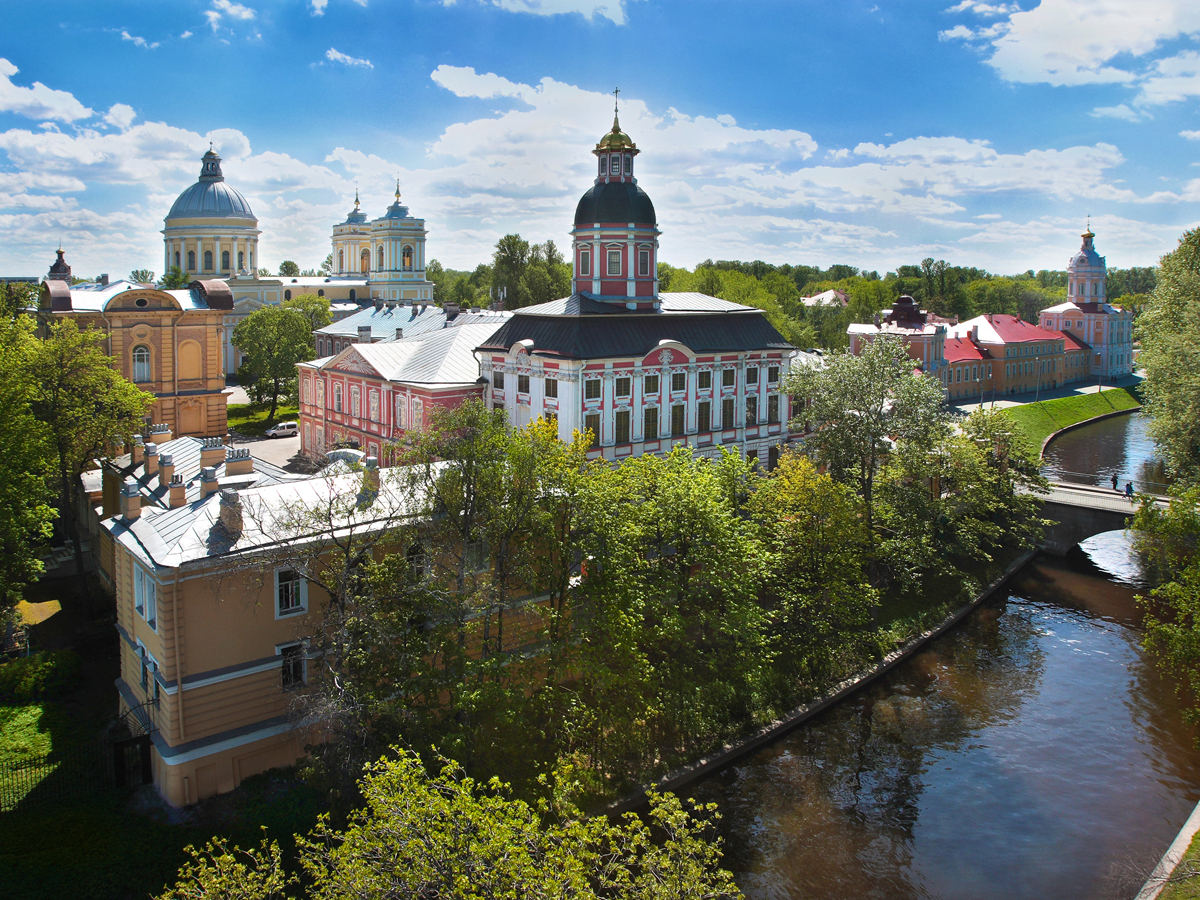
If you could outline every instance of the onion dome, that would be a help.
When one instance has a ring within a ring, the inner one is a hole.
[[[601,138],[596,147],[597,151],[636,150],[636,146],[630,137],[621,130],[617,115],[614,112],[614,120],[611,130]]]
[[[595,185],[584,194],[577,205],[574,222],[577,227],[603,223],[631,223],[650,226],[656,225],[656,214],[652,201],[643,189],[631,182],[603,182]]]
[[[211,147],[202,158],[202,169],[198,181],[179,195],[166,217],[167,221],[177,218],[231,218],[256,219],[245,197],[239,192],[224,182],[224,177],[220,167],[221,159]]]

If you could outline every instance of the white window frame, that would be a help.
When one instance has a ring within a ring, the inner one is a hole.
[[[402,429],[406,429],[406,398],[402,395],[396,397],[395,405],[396,409],[396,427]]]
[[[308,680],[307,662],[308,658],[308,649],[306,641],[301,640],[275,645],[275,654],[281,658],[281,690],[295,689],[305,686]],[[287,654],[293,650],[298,651],[297,656],[300,662],[300,681],[288,684],[282,683],[285,676],[287,661]]]
[[[607,263],[606,269],[607,277],[621,277],[622,253],[620,249],[616,248],[609,248],[606,255]]]
[[[555,399],[558,397],[558,379],[551,377],[545,378],[544,391],[545,397]]]
[[[590,260],[591,254],[589,249],[583,249],[580,251],[579,264],[579,275],[589,277],[591,276],[590,265]]]
[[[276,620],[305,615],[308,611],[308,583],[302,574],[291,567],[281,566],[274,569],[274,602],[275,616]],[[297,580],[297,604],[285,610],[281,608],[281,575],[288,572],[295,573]]]
[[[334,411],[339,413],[343,412],[343,392],[341,384],[334,384],[333,389],[333,393]]]
[[[139,685],[145,694],[148,701],[156,701],[160,699],[161,689],[159,683],[155,677],[160,668],[158,661],[148,650],[142,641],[138,639],[136,643],[140,672]]]
[[[151,629],[156,631],[157,621],[157,583],[152,574],[137,563],[133,564],[134,602],[135,611],[143,618]]]
[[[650,274],[650,251],[647,249],[639,249],[639,277],[648,277]]]
[[[380,411],[379,392],[376,390],[370,390],[368,394],[369,402],[369,417],[372,422],[380,422]]]
[[[131,353],[133,382],[138,383],[148,383],[152,381],[152,352],[147,344],[138,344],[133,348]],[[144,354],[144,359],[139,358]]]
[[[586,402],[588,400],[597,401],[602,400],[603,392],[601,385],[601,379],[597,378],[584,378],[584,396]],[[591,396],[591,392],[593,383],[595,386],[595,396]]]
[[[350,413],[352,418],[361,418],[361,391],[359,385],[352,385],[350,392]]]
[[[487,540],[481,539],[463,544],[463,559],[465,571],[469,574],[480,574],[488,571],[490,561]]]

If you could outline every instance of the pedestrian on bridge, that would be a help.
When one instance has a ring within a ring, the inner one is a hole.
[[[1125,491],[1126,497],[1132,501],[1134,498],[1134,491],[1132,481],[1126,482]]]
[[[1119,479],[1117,474],[1113,473],[1111,477],[1112,484],[1113,490],[1119,490]]]

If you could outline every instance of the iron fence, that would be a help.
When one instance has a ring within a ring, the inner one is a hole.
[[[65,799],[84,796],[114,787],[135,787],[150,781],[150,740],[148,734],[115,742],[102,741],[63,750],[57,750],[38,758],[12,763],[0,763],[0,814],[42,807]]]

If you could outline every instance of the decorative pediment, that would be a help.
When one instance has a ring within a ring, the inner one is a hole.
[[[347,348],[341,358],[336,360],[333,364],[326,367],[335,370],[376,376],[380,375],[375,368],[352,348]]]

